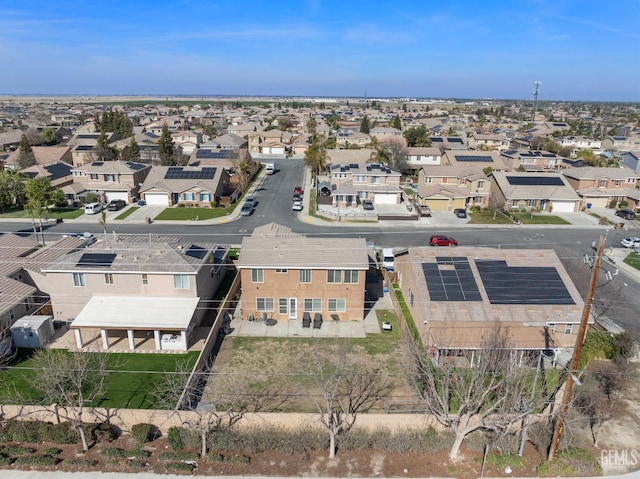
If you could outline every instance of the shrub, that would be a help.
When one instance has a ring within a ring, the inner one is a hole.
[[[57,464],[62,461],[56,457],[49,456],[45,455],[33,455],[29,456],[21,456],[16,459],[15,464],[17,465],[40,466],[52,466]]]
[[[41,425],[39,429],[42,440],[56,444],[75,444],[79,442],[80,438],[77,430],[72,429],[71,424],[67,422],[61,422],[63,423],[54,424],[46,423]]]
[[[616,208],[617,202],[617,200],[616,199],[612,199],[609,203],[608,207],[611,208]]]
[[[158,455],[158,459],[164,461],[175,461],[196,460],[199,458],[199,454],[194,452],[190,452],[180,451],[173,452],[165,451],[167,452],[162,452]]]
[[[137,444],[141,445],[152,440],[154,438],[157,431],[157,427],[151,424],[143,423],[132,425],[131,434],[136,443]]]
[[[147,466],[147,464],[145,461],[135,460],[131,460],[126,463],[131,467],[136,468],[143,468]]]
[[[98,424],[93,424],[90,430],[92,439],[96,441],[104,441],[111,442],[117,439],[122,433],[121,429],[117,426],[111,424],[105,423],[100,423]]]
[[[172,450],[176,451],[184,449],[184,436],[186,432],[185,428],[174,426],[168,429],[167,434],[167,441]]]
[[[588,365],[593,359],[612,359],[615,357],[616,349],[615,341],[608,332],[600,331],[593,331],[587,333],[578,368],[582,369]]]
[[[183,203],[178,203],[177,206],[179,208],[184,208],[187,206]]]
[[[99,462],[95,460],[83,459],[75,459],[70,461],[70,464],[78,467],[85,468],[94,468],[98,463]]]
[[[14,462],[14,458],[13,457],[0,455],[0,466],[6,466],[10,465]]]
[[[555,460],[544,462],[536,469],[539,476],[596,476],[601,474],[601,467],[595,457],[587,451],[577,448],[571,448],[557,453]]]
[[[165,469],[169,470],[180,471],[188,471],[190,472],[194,470],[194,464],[185,462],[172,462],[165,464]]]
[[[618,205],[619,207],[619,208],[623,209],[627,207],[629,203],[625,200],[621,200]]]
[[[40,428],[42,424],[47,424],[40,421],[28,421],[8,420],[0,430],[0,441],[5,442],[36,443],[41,442]]]
[[[108,457],[121,458],[123,458],[127,456],[127,452],[123,449],[119,448],[106,448],[101,451],[101,455]]]
[[[223,455],[216,453],[217,454],[212,454],[209,456],[209,460],[213,462],[223,462],[224,460],[224,459]]]
[[[55,448],[47,448],[41,451],[41,452],[43,455],[54,456],[61,454],[62,450],[63,449]]]
[[[0,449],[0,454],[14,456],[29,455],[35,453],[36,449],[34,448],[22,446],[7,446]]]
[[[245,455],[233,455],[226,458],[225,457],[224,462],[235,464],[249,464],[250,462],[250,457],[249,457]]]

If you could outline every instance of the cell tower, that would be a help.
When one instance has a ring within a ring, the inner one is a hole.
[[[536,81],[534,82],[533,101],[532,122],[533,123],[535,123],[535,117],[537,109],[537,104],[539,91],[539,87],[542,83],[540,81]]]

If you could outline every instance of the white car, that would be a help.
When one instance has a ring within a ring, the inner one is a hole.
[[[295,211],[302,211],[303,209],[303,203],[300,201],[294,201],[292,205],[292,210]]]
[[[88,232],[81,233],[79,232],[72,232],[63,235],[63,238],[70,237],[74,237],[82,239],[88,244],[93,244],[96,240],[95,236],[92,233]]]
[[[625,238],[621,241],[621,245],[626,248],[640,248],[640,237],[627,237],[629,238]]]

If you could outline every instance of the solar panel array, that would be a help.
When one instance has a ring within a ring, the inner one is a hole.
[[[71,165],[66,164],[62,163],[55,163],[44,167],[49,173],[50,177],[49,177],[51,181],[58,180],[56,179],[62,178],[71,174]]]
[[[186,250],[185,254],[188,256],[198,259],[202,260],[206,255],[208,251],[208,249],[195,245],[191,244]]]
[[[225,159],[234,158],[237,156],[235,151],[226,149],[218,149],[214,150],[208,149],[200,149],[196,151],[196,159]]]
[[[79,145],[74,148],[78,151],[88,151],[94,149],[94,146],[92,145]]]
[[[448,137],[447,140],[450,143],[456,143],[463,144],[462,138],[454,137]]]
[[[137,171],[146,167],[146,165],[128,161],[130,162],[126,162],[126,165],[130,168],[136,171]]]
[[[493,162],[493,158],[491,156],[471,155],[454,155],[456,161],[461,162]]]
[[[491,304],[521,304],[570,305],[575,303],[558,272],[555,267],[517,266],[508,266],[506,261],[496,260],[475,260],[476,265]]]
[[[477,285],[467,258],[465,257],[436,257],[436,263],[423,263],[422,265],[431,301],[483,301]]]
[[[564,186],[564,183],[560,177],[552,176],[505,176],[510,185],[519,186]]]
[[[178,179],[199,180],[212,179],[215,177],[216,167],[204,167],[198,170],[186,170],[182,167],[169,167],[165,174],[164,179]]]
[[[92,161],[91,166],[99,167],[97,166],[102,166],[104,163],[105,162],[95,161],[97,162],[93,162]]]
[[[76,265],[78,267],[110,267],[116,257],[116,254],[110,253],[84,253],[79,260]]]

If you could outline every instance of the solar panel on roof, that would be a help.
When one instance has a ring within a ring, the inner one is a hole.
[[[481,296],[467,258],[465,257],[436,257],[436,263],[423,263],[422,265],[431,301],[483,301]]]
[[[70,175],[71,166],[63,163],[55,163],[44,167],[49,173],[49,177],[51,181],[53,181],[66,176]]]
[[[353,169],[358,169],[359,165],[354,163],[350,163],[352,164],[349,164],[349,167]]]
[[[459,162],[493,162],[493,158],[491,156],[469,155],[454,155],[455,160]]]
[[[214,150],[210,149],[201,149],[196,151],[196,158],[201,159],[226,159],[230,158],[235,157],[235,152],[231,150],[223,149],[218,149]]]
[[[199,246],[191,244],[186,250],[185,254],[188,256],[198,259],[203,259],[206,255],[209,249]]]
[[[116,258],[116,254],[108,253],[84,253],[79,260],[76,265],[78,267],[110,267],[115,258]]]
[[[560,177],[550,176],[540,175],[542,176],[506,176],[507,181],[510,185],[519,186],[564,186],[564,183]]]
[[[78,145],[76,148],[77,151],[86,151],[91,150],[95,147],[92,145]]]
[[[476,260],[476,266],[479,272],[491,304],[543,304],[548,305],[557,304],[570,305],[575,303],[558,272],[555,267],[518,266],[514,267],[507,265],[506,261],[496,260]]]
[[[131,162],[126,162],[126,165],[130,168],[137,171],[146,167],[147,166],[139,163]]]
[[[212,179],[215,177],[216,167],[204,167],[198,170],[186,170],[182,167],[169,167],[165,174],[164,179],[180,179],[195,180]]]
[[[443,142],[444,140],[442,138],[438,137],[433,137],[435,138],[431,138],[432,143],[435,142]]]
[[[91,165],[92,166],[97,166],[95,167],[101,166],[105,163],[103,162],[99,162],[100,161],[96,162],[92,162]]]
[[[221,264],[226,253],[226,250],[223,248],[219,248],[219,247],[215,249],[214,254],[214,263],[217,264]]]
[[[458,143],[463,144],[463,142],[461,138],[453,137],[449,138],[446,140],[451,143]]]

